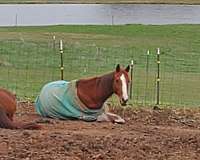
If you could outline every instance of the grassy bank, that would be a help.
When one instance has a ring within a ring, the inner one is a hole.
[[[55,53],[59,53],[58,41],[63,38],[64,44],[64,59],[65,71],[64,76],[66,80],[77,79],[81,77],[94,76],[110,71],[119,63],[126,65],[133,59],[135,64],[134,73],[133,102],[141,104],[154,104],[156,94],[155,90],[156,84],[156,48],[160,47],[161,53],[161,103],[166,104],[198,106],[200,103],[199,87],[200,75],[200,25],[166,25],[162,26],[144,25],[127,25],[123,26],[59,26],[37,27],[0,27],[0,81],[0,85],[17,92],[20,98],[30,97],[34,100],[40,89],[46,82],[59,79],[60,74],[59,67],[60,55]],[[148,49],[150,52],[148,73],[146,66],[147,57],[146,55]],[[53,38],[54,34],[56,37],[55,49]]]
[[[111,3],[118,4],[122,3],[127,4],[161,4],[200,4],[200,1],[198,0],[46,0],[48,1],[44,0],[0,0],[0,3],[3,4],[25,4],[23,3],[32,4],[49,4],[47,3],[51,4],[60,3],[58,4],[72,3],[77,4],[81,3],[102,4],[109,4]]]

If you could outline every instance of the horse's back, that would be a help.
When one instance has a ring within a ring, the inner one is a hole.
[[[64,119],[65,117],[61,115],[64,109],[63,108],[64,106],[68,106],[68,102],[66,97],[68,88],[68,86],[70,82],[66,81],[53,81],[55,82],[51,82],[45,85],[44,86],[41,91],[39,95],[36,100],[35,107],[36,105],[36,111],[41,115],[47,117],[55,118],[59,118]]]
[[[69,82],[68,81],[64,81],[62,80],[60,81],[55,81],[45,84],[41,91],[39,96],[41,97],[48,98],[53,98],[50,96],[54,95],[58,95],[57,96],[61,94],[63,94],[63,93],[65,90]]]
[[[57,81],[46,84],[42,89],[39,95],[36,100],[35,106],[37,111],[41,116],[62,119],[82,119],[86,121],[91,121],[96,120],[97,114],[98,116],[101,111],[100,109],[96,110],[91,110],[86,107],[80,100],[77,95],[76,80],[68,82],[69,81]]]

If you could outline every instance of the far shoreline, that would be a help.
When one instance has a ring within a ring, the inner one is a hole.
[[[171,5],[200,5],[200,0],[175,0],[177,1],[169,0],[58,0],[53,1],[37,0],[13,0],[15,1],[0,0],[0,4],[150,4]]]

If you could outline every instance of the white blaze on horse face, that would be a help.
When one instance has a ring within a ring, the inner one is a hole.
[[[126,79],[123,73],[120,77],[120,78],[122,82],[122,95],[124,100],[128,100],[128,93],[127,88]]]

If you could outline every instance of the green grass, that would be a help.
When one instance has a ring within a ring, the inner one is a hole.
[[[61,3],[59,4],[68,3],[98,3],[102,4],[113,3],[126,3],[128,4],[133,3],[137,3],[158,4],[200,4],[200,1],[198,0],[0,0],[0,3],[5,4],[22,4],[26,3],[30,4],[41,3],[39,4],[51,3],[55,4],[56,3]]]
[[[126,66],[133,59],[135,63],[134,72],[133,100],[129,102],[145,105],[151,105],[155,104],[156,91],[156,48],[160,47],[161,53],[161,103],[165,105],[176,105],[199,106],[200,104],[199,84],[200,80],[200,25],[164,25],[160,26],[148,25],[127,25],[123,26],[59,26],[37,27],[0,27],[0,85],[17,92],[18,97],[23,98],[29,97],[34,100],[41,88],[46,82],[59,79],[60,74],[59,67],[60,58],[58,44],[59,40],[63,38],[64,44],[64,62],[65,68],[63,77],[67,80],[77,79],[83,77],[99,75],[112,70],[118,62]],[[146,53],[149,48],[150,52],[149,61],[148,82],[146,71]],[[56,50],[54,50],[52,36],[56,35]]]

